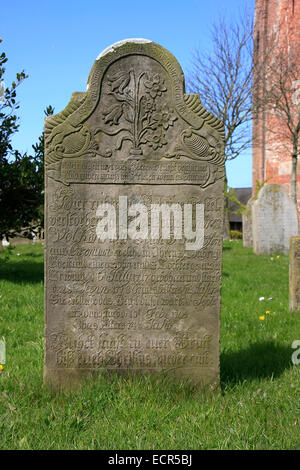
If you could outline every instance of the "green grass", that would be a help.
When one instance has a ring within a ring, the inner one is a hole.
[[[251,250],[243,248],[240,240],[224,244],[221,326],[221,391],[213,395],[204,394],[187,385],[173,383],[164,378],[159,379],[142,376],[134,378],[120,378],[115,375],[100,376],[78,391],[54,394],[42,386],[43,364],[43,246],[20,246],[9,252],[5,249],[0,255],[0,336],[6,337],[7,351],[7,363],[0,377],[0,449],[300,449],[300,365],[293,365],[291,361],[293,340],[300,339],[300,314],[291,314],[288,310],[288,257],[254,256]],[[262,315],[266,316],[264,322],[258,318]],[[263,296],[266,300],[258,301]],[[272,311],[268,316],[266,310]]]

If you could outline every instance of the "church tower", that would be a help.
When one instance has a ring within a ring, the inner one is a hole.
[[[253,100],[263,102],[267,90],[274,76],[268,72],[267,64],[274,62],[279,50],[287,57],[297,57],[300,71],[300,0],[256,0],[255,9],[254,54],[254,59],[258,72],[254,73],[254,87]],[[282,184],[291,194],[292,144],[288,138],[282,118],[276,117],[276,109],[274,113],[262,108],[253,118],[253,147],[252,151],[253,165],[253,193],[255,193],[257,182],[262,182]],[[297,173],[298,214],[300,211],[300,161],[299,159]],[[300,75],[295,82],[295,94],[289,98],[298,97],[300,103]]]

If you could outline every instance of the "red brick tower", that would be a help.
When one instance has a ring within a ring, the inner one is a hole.
[[[274,62],[279,50],[283,51],[285,57],[299,57],[299,70],[300,68],[300,0],[256,0],[255,11],[254,58],[262,79],[257,79],[257,87],[254,93],[254,103],[256,95],[262,98],[272,78],[267,64]],[[265,110],[260,111],[253,120],[253,193],[255,192],[256,182],[278,183],[284,185],[290,193],[291,188],[292,146],[288,132],[282,120],[277,117],[275,112]],[[298,213],[300,213],[300,164],[298,160],[297,181]],[[299,83],[295,83],[295,90],[299,98],[300,76],[298,76]],[[254,73],[254,83],[257,78]]]

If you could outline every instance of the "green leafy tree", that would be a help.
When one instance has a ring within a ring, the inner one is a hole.
[[[18,130],[19,126],[16,111],[19,107],[16,98],[16,89],[27,77],[24,71],[16,74],[16,80],[9,86],[4,85],[5,64],[8,59],[3,51],[0,55],[0,171],[0,238],[12,238],[21,232],[23,236],[31,238],[33,233],[40,231],[43,223],[44,153],[43,134],[39,139],[37,144],[33,146],[34,155],[22,154],[12,146],[11,138]],[[53,113],[53,109],[49,107],[45,110],[46,115]]]
[[[3,51],[0,55],[0,153],[1,165],[4,161],[8,161],[9,157],[13,152],[11,141],[11,137],[18,129],[17,118],[15,111],[19,108],[19,104],[16,101],[16,89],[23,81],[27,76],[24,71],[16,74],[16,81],[12,82],[11,86],[6,87],[4,81],[5,66],[4,65],[8,60],[5,53]],[[2,43],[2,39],[0,37],[0,44]]]

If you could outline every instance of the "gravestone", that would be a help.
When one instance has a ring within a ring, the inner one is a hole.
[[[243,246],[248,248],[252,248],[253,246],[252,219],[252,206],[254,199],[253,197],[248,200],[246,207],[246,210],[242,215],[243,239]]]
[[[257,199],[253,202],[252,211],[253,237],[253,248],[255,254],[263,254],[282,253],[287,254],[289,250],[290,237],[298,235],[298,224],[296,204],[290,199],[288,194],[283,186],[276,184],[267,184],[259,191]]]
[[[57,115],[48,117],[45,123],[46,231],[45,304],[46,312],[44,381],[55,387],[68,387],[79,382],[89,374],[103,371],[162,373],[203,386],[216,387],[219,382],[219,323],[222,251],[224,168],[223,124],[203,108],[198,95],[185,95],[183,73],[175,58],[167,50],[149,40],[135,39],[119,42],[104,51],[97,59],[91,71],[86,92],[73,94],[67,107]]]
[[[291,237],[290,242],[290,253],[289,276],[289,305],[291,311],[300,311],[300,237]]]

